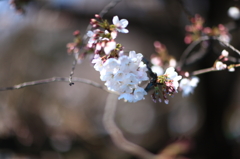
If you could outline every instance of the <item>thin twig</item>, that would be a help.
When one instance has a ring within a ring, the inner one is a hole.
[[[23,88],[29,86],[39,85],[42,84],[46,84],[54,82],[69,82],[69,78],[67,77],[53,77],[51,78],[43,79],[34,81],[26,82],[12,86],[8,87],[4,87],[0,88],[0,91],[13,90]],[[90,85],[95,87],[106,91],[109,92],[111,92],[107,90],[107,89],[98,83],[95,82],[87,79],[74,77],[73,79],[72,77],[72,81],[74,82],[78,82]]]
[[[218,37],[213,37],[213,39],[218,41],[223,44],[227,47],[234,51],[235,52],[239,55],[240,55],[240,51],[230,44],[229,43],[222,40]]]
[[[143,148],[129,141],[124,137],[122,132],[116,125],[114,121],[116,108],[117,106],[117,96],[113,94],[110,93],[107,98],[104,112],[103,121],[104,126],[107,131],[115,144],[120,148],[125,151],[140,158],[145,159],[152,159],[156,156]]]
[[[192,76],[193,74],[194,76],[202,74],[211,72],[216,71],[223,71],[221,70],[219,70],[213,67],[209,67],[211,68],[207,68],[195,71],[192,72]],[[240,67],[240,64],[235,64],[234,67],[237,68],[235,67]],[[224,70],[226,69],[222,69]]]
[[[199,49],[195,52],[185,60],[185,65],[189,65],[194,63],[198,60],[202,59],[208,52],[209,44],[206,44],[208,43],[203,44],[203,41]]]
[[[195,71],[192,72],[192,76],[193,74],[194,76],[202,74],[211,72],[216,71],[221,71],[216,69],[217,68],[212,67],[210,68],[208,68]]]
[[[188,16],[189,20],[194,17],[191,13],[186,7],[184,4],[183,0],[178,0],[178,1],[180,4],[185,14]]]
[[[103,8],[103,10],[98,14],[102,17],[110,10],[116,6],[121,0],[112,0],[108,5]],[[72,86],[74,84],[72,80],[74,73],[75,68],[77,63],[77,59],[75,57],[74,60],[72,64],[71,72],[69,78],[69,85]],[[87,37],[88,39],[87,33],[90,29],[91,31],[92,26],[89,24],[87,27],[86,32],[85,30],[85,35],[84,35],[82,40],[83,40],[82,46],[83,44],[83,47],[86,43]]]
[[[75,58],[72,64],[72,67],[71,72],[69,78],[69,84],[70,86],[74,85],[74,83],[72,79],[74,74],[74,72],[76,65],[77,61]]]
[[[187,58],[187,57],[195,47],[203,41],[205,41],[211,39],[207,36],[202,36],[204,37],[201,37],[197,40],[191,43],[186,49],[183,53],[178,63],[178,68],[180,68],[180,70],[183,66]]]

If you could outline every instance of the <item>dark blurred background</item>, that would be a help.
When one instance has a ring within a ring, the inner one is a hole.
[[[68,83],[58,83],[34,86],[17,90],[0,92],[0,159],[134,159],[135,157],[117,148],[112,142],[102,123],[103,112],[107,93],[101,90],[85,84],[77,83],[70,87]],[[204,159],[240,159],[240,78],[238,69],[233,73],[223,71],[204,74],[199,76],[200,82],[193,95],[183,98],[180,92],[170,99],[170,104],[154,103],[148,95],[145,100],[133,104],[119,101],[116,116],[116,122],[123,132],[127,139],[145,148],[153,153],[161,152],[166,146],[177,141],[183,141],[190,144],[190,149],[177,158]],[[15,9],[10,7],[8,0],[0,0],[0,88],[24,82],[57,76],[62,77],[69,77],[72,65],[73,57],[68,55],[66,49],[66,44],[73,40],[72,32],[79,30],[84,34],[89,21],[95,14],[100,12],[111,0],[35,0],[24,6],[26,13],[21,15]],[[123,0],[118,5],[107,13],[104,17],[110,21],[115,14],[121,18],[129,19],[129,34],[120,34],[117,39],[128,51],[132,50],[143,53],[148,60],[155,51],[152,43],[157,40],[166,45],[170,54],[179,59],[184,50],[188,46],[184,43],[185,31],[185,26],[190,23],[178,0]],[[230,43],[240,50],[240,33],[238,29],[239,22],[232,19],[228,16],[228,9],[233,6],[240,7],[240,2],[236,0],[182,0],[183,4],[193,15],[197,13],[204,17],[206,26],[216,26],[220,24],[236,24],[236,29],[231,32],[232,39]],[[195,64],[183,68],[188,71],[210,67],[225,47],[213,42],[209,47],[207,54]],[[77,66],[74,76],[85,78],[104,84],[99,78],[99,72],[96,72],[90,64],[90,59],[86,58],[83,63]],[[232,56],[234,53],[228,49]]]

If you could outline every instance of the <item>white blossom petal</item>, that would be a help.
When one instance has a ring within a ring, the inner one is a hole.
[[[116,30],[122,33],[128,33],[129,32],[126,28],[128,24],[128,21],[125,19],[121,19],[120,22],[118,16],[114,16],[112,21],[115,26],[116,26]]]
[[[227,68],[227,65],[221,62],[222,61],[217,61],[215,64],[215,68],[218,70],[223,70]]]
[[[119,29],[118,31],[122,33],[129,33],[129,30],[127,29]]]
[[[119,19],[118,16],[114,16],[112,21],[114,25],[117,25],[119,23]]]
[[[124,19],[121,19],[120,22],[122,28],[126,28],[128,24],[128,20]]]
[[[158,66],[152,66],[151,68],[153,72],[157,74],[157,76],[159,76],[163,74],[163,72],[164,72],[162,67]]]
[[[105,54],[107,54],[107,55],[111,53],[111,51],[115,49],[116,47],[116,42],[114,41],[109,41],[111,42],[107,42],[106,47],[105,45],[104,50]]]
[[[199,81],[199,78],[197,77],[192,77],[192,79],[183,78],[180,82],[180,86],[179,86],[183,93],[182,96],[188,96],[191,92],[192,94]]]

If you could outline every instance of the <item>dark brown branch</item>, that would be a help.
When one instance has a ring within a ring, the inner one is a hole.
[[[67,77],[54,77],[50,78],[39,80],[34,81],[26,82],[12,86],[8,87],[4,87],[0,88],[0,91],[13,90],[22,88],[30,86],[38,85],[42,84],[46,84],[54,82],[69,82],[69,78]],[[90,85],[95,87],[109,92],[106,88],[99,84],[93,81],[87,79],[74,77],[73,79],[72,77],[72,81],[74,82],[78,82]]]
[[[117,106],[117,96],[113,94],[110,93],[107,98],[104,112],[103,121],[104,126],[107,131],[115,144],[120,148],[125,151],[140,158],[145,159],[152,159],[157,156],[149,152],[143,148],[129,141],[124,137],[122,132],[116,125],[114,121],[116,108]]]

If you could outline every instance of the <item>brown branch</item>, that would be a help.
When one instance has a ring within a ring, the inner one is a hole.
[[[122,132],[116,125],[114,121],[114,119],[117,103],[117,96],[113,94],[110,93],[107,98],[104,112],[103,121],[104,126],[107,131],[115,144],[117,146],[123,150],[131,154],[143,159],[154,159],[156,156],[143,148],[129,141],[124,137]]]
[[[198,75],[211,72],[216,71],[221,71],[216,69],[217,68],[212,67],[210,68],[208,68],[195,71],[192,72],[192,75],[196,75],[194,76]]]
[[[194,76],[198,75],[211,72],[216,71],[223,71],[221,70],[217,70],[216,68],[212,67],[208,68],[207,68],[195,71],[192,72],[192,75],[196,75]],[[240,64],[235,64],[234,67],[237,68],[235,67],[240,67]],[[227,69],[222,69],[225,70]]]
[[[34,81],[26,82],[12,86],[8,87],[4,87],[0,88],[0,91],[13,90],[22,88],[30,86],[38,85],[42,84],[46,84],[54,82],[69,82],[69,78],[67,77],[53,77],[51,78],[43,79]],[[72,81],[75,82],[77,82],[87,84],[95,87],[106,91],[109,92],[111,92],[107,90],[107,89],[98,83],[95,82],[87,79],[74,77],[73,79],[72,77]]]

